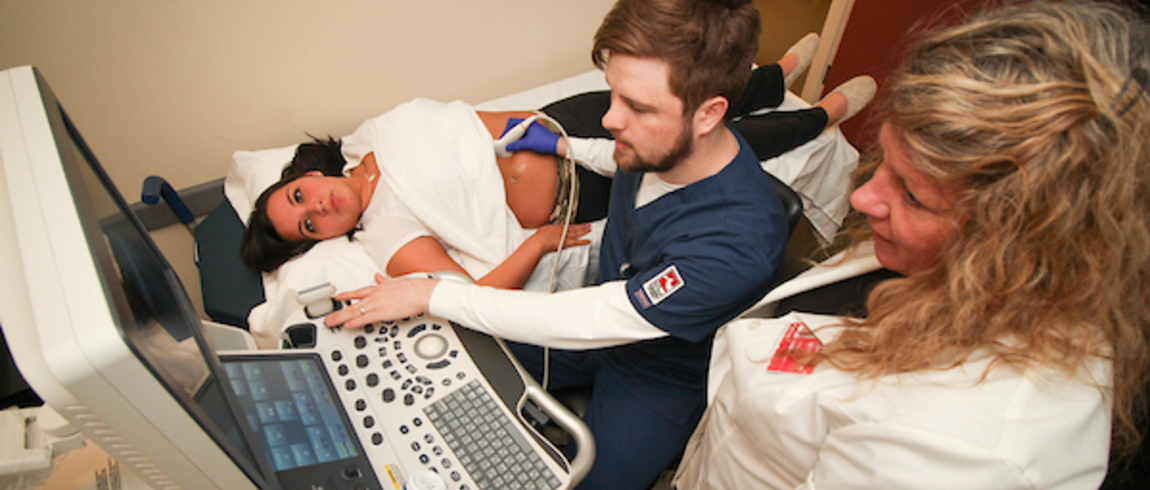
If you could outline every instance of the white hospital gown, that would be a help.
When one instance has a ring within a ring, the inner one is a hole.
[[[363,230],[356,235],[379,270],[385,271],[390,260],[401,247],[421,236],[433,236],[443,245],[449,256],[475,279],[484,276],[514,252],[535,230],[522,227],[506,202],[503,179],[495,159],[491,135],[472,107],[460,101],[445,103],[424,99],[415,99],[364,123],[351,135],[342,139],[342,150],[349,163],[345,172],[359,165],[365,154],[373,153],[381,174],[371,201],[360,220]],[[563,253],[557,276],[558,289],[582,286],[594,261],[594,247],[575,247]],[[554,254],[548,254],[542,259],[524,289],[547,290]]]

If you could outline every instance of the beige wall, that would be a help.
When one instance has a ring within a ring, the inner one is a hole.
[[[753,3],[760,12],[763,25],[763,33],[760,39],[759,51],[755,61],[761,64],[774,63],[795,42],[810,32],[821,32],[832,0],[754,0]],[[797,79],[791,89],[797,92],[802,88],[806,78],[805,74]]]
[[[545,1],[471,0],[398,1],[394,0],[335,0],[315,3],[295,0],[190,1],[116,0],[100,2],[0,0],[0,69],[29,63],[40,69],[117,185],[131,200],[146,176],[158,172],[179,188],[224,176],[232,151],[290,144],[304,138],[304,133],[343,135],[363,121],[415,96],[479,102],[591,69],[589,50],[593,32],[614,0]]]
[[[232,151],[289,145],[305,138],[305,133],[339,136],[349,133],[362,121],[414,97],[481,102],[592,69],[589,53],[593,33],[615,0],[432,0],[428,1],[360,0],[301,1],[297,0],[110,0],[101,2],[0,0],[0,69],[28,64],[39,68],[126,199],[136,201],[145,176],[161,174],[178,189],[225,176]],[[759,62],[770,63],[801,35],[820,28],[827,0],[755,0],[765,22]],[[192,261],[190,235],[181,227],[172,227],[154,235],[201,311],[198,275]]]
[[[137,201],[144,177],[161,174],[178,189],[225,176],[232,151],[289,145],[304,139],[306,133],[340,136],[351,132],[359,123],[415,96],[481,102],[592,69],[589,53],[593,33],[614,0],[547,1],[543,0],[434,0],[428,1],[360,0],[303,1],[295,0],[111,0],[102,2],[0,0],[0,69],[28,64],[38,67],[128,202]],[[153,234],[182,280],[195,306],[202,313],[199,279],[192,259],[190,234],[177,225]]]
[[[290,144],[304,138],[304,133],[340,135],[350,132],[361,121],[415,96],[479,102],[591,69],[589,51],[592,35],[614,0],[439,0],[411,2],[392,0],[335,0],[317,3],[294,0],[191,1],[115,0],[100,2],[0,0],[0,69],[30,63],[41,70],[112,177],[126,194],[135,194],[146,176],[157,172],[180,188],[223,176],[232,151]],[[804,33],[820,29],[830,0],[755,0],[765,22],[759,62],[771,62]]]

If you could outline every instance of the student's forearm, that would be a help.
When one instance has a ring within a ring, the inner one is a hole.
[[[647,322],[631,304],[623,281],[608,282],[599,286],[580,288],[553,293],[522,291],[500,291],[444,281],[440,281],[425,302],[418,303],[420,307],[426,306],[429,313],[456,321],[469,327],[508,340],[566,349],[590,349],[607,347],[667,336],[666,332]]]
[[[555,154],[561,156],[566,155],[568,149],[567,138],[560,137],[556,143],[556,147]]]
[[[612,177],[617,169],[613,156],[615,141],[608,139],[584,138],[560,138],[566,145],[570,145],[571,155],[581,166],[602,176]],[[558,154],[565,155],[567,150],[565,149]]]

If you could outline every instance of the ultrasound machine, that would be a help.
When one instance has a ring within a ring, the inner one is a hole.
[[[27,382],[45,402],[45,414],[57,416],[156,490],[269,489],[556,489],[573,487],[587,472],[594,457],[594,443],[582,422],[539,388],[508,353],[500,340],[428,315],[351,331],[323,328],[322,313],[345,306],[331,299],[331,290],[310,291],[291,327],[292,349],[266,351],[235,349],[211,334],[221,328],[199,320],[179,280],[82,139],[40,74],[29,66],[0,71],[0,324],[17,366]],[[579,451],[570,462],[535,430],[522,413],[540,410],[573,436]]]

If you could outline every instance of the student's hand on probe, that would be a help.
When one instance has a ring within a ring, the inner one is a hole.
[[[351,305],[327,315],[323,321],[327,327],[341,327],[351,329],[361,328],[365,325],[376,322],[398,320],[427,312],[431,294],[439,280],[420,277],[407,277],[388,280],[379,274],[375,275],[376,285],[337,294],[333,298],[338,301],[353,301]]]
[[[506,150],[512,152],[525,150],[543,154],[553,155],[557,155],[560,137],[536,121],[529,125],[526,132],[522,138],[514,142],[507,145]],[[504,130],[504,134],[513,127],[524,120],[523,118],[510,118]]]

